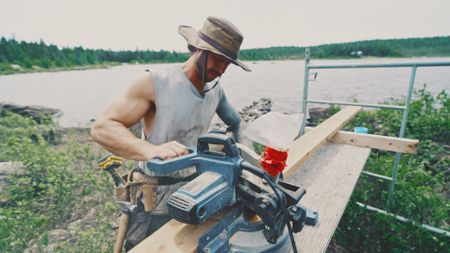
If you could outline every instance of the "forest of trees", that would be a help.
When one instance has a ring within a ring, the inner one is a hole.
[[[371,56],[374,57],[429,57],[450,56],[450,35],[443,37],[418,38],[400,39],[378,40],[361,41],[344,43],[328,44],[310,47],[312,58],[348,58],[352,57],[352,52],[356,52],[361,51],[363,57]],[[302,59],[304,56],[305,47],[272,47],[268,48],[263,48],[242,50],[240,56],[244,60],[271,60],[294,59]]]
[[[159,51],[140,50],[132,51],[122,51],[100,50],[84,49],[83,47],[67,48],[59,48],[54,45],[48,45],[42,40],[38,43],[19,41],[2,37],[0,40],[0,73],[17,72],[18,68],[23,69],[36,69],[69,68],[79,66],[114,63],[149,63],[172,62],[180,62],[187,59],[187,53],[181,53],[161,50]]]
[[[13,38],[0,37],[0,74],[14,73],[28,71],[34,71],[52,69],[67,69],[79,66],[121,63],[142,63],[181,62],[187,59],[187,52],[138,50],[132,51],[115,51],[99,49],[95,50],[81,47],[69,48],[60,48],[55,45],[48,45],[44,41],[36,42],[30,42],[18,41]],[[399,57],[450,56],[450,36],[440,37],[359,41],[354,42],[320,45],[311,47],[312,58],[349,58],[360,50],[360,56],[365,57],[369,56],[378,57]],[[287,47],[276,47],[251,49],[241,50],[240,59],[250,61],[267,60],[303,59],[305,47],[285,46]]]

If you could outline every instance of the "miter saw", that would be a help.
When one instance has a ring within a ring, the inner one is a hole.
[[[227,214],[213,227],[198,239],[198,251],[207,253],[218,252],[296,252],[295,242],[292,234],[301,231],[304,225],[315,225],[318,220],[318,214],[302,206],[298,202],[307,191],[299,187],[285,182],[277,177],[270,176],[256,164],[243,159],[239,148],[232,138],[222,134],[208,133],[198,138],[198,145],[196,149],[192,148],[187,155],[168,160],[153,159],[148,161],[144,172],[163,174],[195,166],[198,176],[172,194],[167,202],[169,213],[172,217],[181,222],[191,224],[201,224],[221,210],[227,210]]]

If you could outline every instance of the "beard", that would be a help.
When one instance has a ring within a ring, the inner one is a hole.
[[[206,82],[210,82],[216,79],[221,76],[221,73],[218,71],[214,69],[208,69],[206,72]]]

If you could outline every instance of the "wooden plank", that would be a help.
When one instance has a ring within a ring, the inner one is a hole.
[[[370,152],[370,149],[348,145],[330,143],[325,145],[321,148],[297,170],[291,176],[287,181],[295,183],[304,187],[307,191],[306,195],[301,199],[300,203],[306,207],[319,212],[319,223],[313,227],[305,226],[301,232],[294,235],[299,252],[317,253],[325,252],[344,211]]]
[[[209,228],[218,222],[218,220],[223,216],[220,214],[200,225],[191,225],[179,222],[173,219],[166,224],[150,236],[133,248],[129,253],[182,253],[197,252],[197,239]]]
[[[382,136],[370,134],[361,134],[345,131],[339,131],[330,141],[337,143],[354,145],[357,146],[396,152],[413,154],[417,154],[417,146],[419,142],[418,140],[385,136]]]
[[[401,138],[393,137],[376,135],[370,134],[362,134],[346,131],[338,131],[330,140],[331,142],[343,144],[348,144],[356,146],[382,150],[389,151],[404,153],[413,154],[417,154],[417,146],[420,140]],[[308,127],[307,126],[306,131],[309,131],[314,128]]]
[[[312,130],[307,132],[302,136],[295,141],[291,147],[288,152],[287,166],[283,173],[284,177],[286,178],[290,176],[309,156],[329,139],[341,128],[357,114],[362,108],[353,106],[349,106],[344,108],[320,124]]]

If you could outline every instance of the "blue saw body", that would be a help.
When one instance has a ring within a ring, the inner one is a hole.
[[[318,214],[298,204],[301,197],[307,192],[303,188],[284,182],[280,179],[269,178],[260,168],[243,160],[234,139],[222,134],[210,133],[199,137],[197,148],[191,148],[189,154],[169,160],[153,159],[148,161],[144,173],[149,170],[162,175],[195,166],[197,176],[192,180],[181,187],[169,197],[167,204],[169,214],[178,221],[194,225],[202,223],[222,209],[228,207],[228,214],[214,226],[198,238],[198,252],[205,252],[214,253],[219,252],[228,253],[261,252],[265,253],[284,252],[289,252],[295,244],[292,240],[289,244],[289,233],[301,231],[304,225],[315,225],[318,220]],[[251,216],[260,216],[259,220],[252,222]]]
[[[221,134],[208,134],[199,138],[197,149],[191,149],[190,154],[172,159],[168,160],[155,159],[148,161],[147,168],[157,173],[164,174],[187,168],[192,166],[196,167],[198,176],[172,194],[167,203],[170,216],[182,222],[192,224],[197,224],[201,223],[223,208],[231,205],[236,202],[236,185],[242,173],[241,163],[242,159],[240,156],[239,151],[233,139]]]

